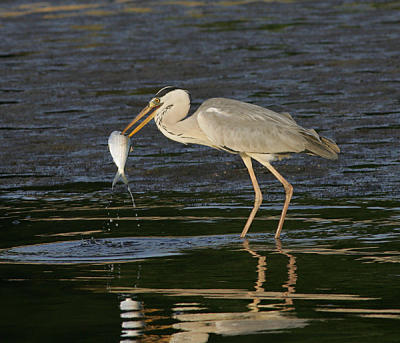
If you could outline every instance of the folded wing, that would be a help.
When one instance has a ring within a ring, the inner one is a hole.
[[[277,113],[259,106],[230,99],[214,98],[208,100],[201,105],[197,112],[197,120],[200,127],[214,145],[219,148],[236,152],[262,153],[269,154],[283,154],[304,152],[330,159],[336,159],[339,148],[332,140],[319,136],[316,130],[301,128],[288,113]]]

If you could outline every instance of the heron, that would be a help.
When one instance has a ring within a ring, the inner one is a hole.
[[[174,86],[167,86],[159,90],[156,94],[136,117],[123,129],[122,134],[126,134],[141,118],[145,117],[127,136],[132,137],[154,118],[157,127],[167,138],[185,144],[198,144],[239,155],[247,168],[255,193],[254,204],[252,209],[241,233],[241,238],[245,237],[262,202],[262,194],[252,164],[253,159],[267,168],[283,185],[285,192],[285,199],[279,222],[275,234],[275,239],[279,239],[293,192],[293,186],[272,166],[271,162],[278,159],[287,158],[294,153],[304,153],[332,160],[338,159],[339,147],[333,140],[321,136],[313,129],[307,129],[298,125],[289,113],[279,113],[254,104],[226,98],[211,98],[203,102],[193,114],[188,116],[191,104],[191,97],[189,91]]]

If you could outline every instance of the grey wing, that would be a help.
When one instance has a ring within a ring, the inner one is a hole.
[[[235,100],[218,98],[208,100],[201,105],[197,112],[197,120],[201,129],[215,146],[224,149],[232,150],[236,152],[266,153],[273,154],[296,152],[300,152],[306,150],[306,140],[304,137],[304,129],[296,124],[291,116],[287,114],[279,114],[270,110],[254,105]]]

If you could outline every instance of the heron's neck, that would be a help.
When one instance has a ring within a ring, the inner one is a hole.
[[[188,120],[184,120],[188,113],[190,108],[190,103],[179,103],[172,105],[167,105],[164,107],[160,108],[155,117],[155,121],[158,128],[164,135],[171,139],[176,141],[183,142],[182,137],[185,136],[185,129],[182,124]]]

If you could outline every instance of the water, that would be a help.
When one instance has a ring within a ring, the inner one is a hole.
[[[0,197],[0,342],[255,342],[275,341],[298,342],[398,342],[400,333],[399,272],[400,253],[399,100],[400,60],[398,51],[400,2],[371,2],[153,1],[147,2],[94,0],[85,2],[3,2],[0,7]],[[166,140],[151,123],[133,139],[134,150],[126,163],[136,207],[122,184],[113,193],[110,187],[115,170],[105,142],[109,132],[122,129],[142,108],[156,91],[167,84],[190,89],[194,107],[212,96],[231,97],[292,114],[298,123],[336,140],[343,152],[337,162],[303,155],[275,163],[276,168],[294,185],[294,194],[280,242],[273,239],[284,197],[282,186],[259,165],[255,169],[265,199],[245,241],[238,238],[253,203],[253,191],[246,169],[238,157],[199,146],[185,146]]]

